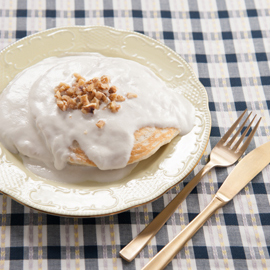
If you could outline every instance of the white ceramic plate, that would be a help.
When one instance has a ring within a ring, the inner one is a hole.
[[[130,175],[119,181],[112,183],[85,182],[80,184],[71,184],[59,183],[38,177],[26,169],[18,157],[8,152],[4,147],[0,147],[0,191],[4,193],[23,204],[43,212],[59,215],[87,217],[113,214],[144,204],[157,198],[187,176],[199,161],[208,142],[211,124],[207,94],[204,88],[188,65],[178,54],[159,42],[141,34],[102,26],[94,26],[86,27],[81,26],[51,29],[29,36],[14,43],[4,49],[0,53],[0,92],[4,89],[14,76],[26,68],[48,57],[61,55],[67,52],[98,52],[106,56],[120,57],[136,61],[152,69],[168,86],[173,87],[191,101],[196,109],[196,121],[195,126],[189,134],[183,137],[178,136],[169,144],[163,147],[154,155],[148,159],[139,163]]]

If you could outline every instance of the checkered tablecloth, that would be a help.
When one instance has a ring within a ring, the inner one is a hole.
[[[101,1],[67,0],[8,0],[0,0],[0,49],[25,36],[43,30],[54,27],[78,25],[106,25],[121,29],[134,30],[161,41],[181,55],[193,69],[207,90],[212,120],[212,127],[210,140],[202,159],[188,178],[156,201],[120,214],[102,218],[65,218],[40,213],[22,205],[4,195],[0,195],[0,230],[1,238],[0,269],[111,269],[115,270],[130,269],[140,269],[166,244],[207,205],[233,167],[214,169],[203,178],[201,182],[182,204],[162,229],[133,262],[128,263],[119,258],[119,250],[140,232],[172,199],[205,164],[211,150],[225,132],[245,108],[262,116],[261,124],[247,152],[270,140],[269,128],[270,124],[270,70],[268,58],[270,58],[270,0],[264,0],[144,0],[105,0]],[[227,205],[215,214],[191,240],[166,269],[270,269],[270,165],[261,173]]]

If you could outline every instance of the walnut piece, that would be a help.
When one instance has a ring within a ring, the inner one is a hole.
[[[57,104],[59,108],[63,111],[66,111],[67,109],[67,103],[65,101],[57,100]]]
[[[117,91],[117,90],[116,86],[111,86],[109,90],[110,95],[112,93],[118,92]]]
[[[126,95],[128,99],[137,98],[137,94],[131,93],[127,93],[127,95]]]
[[[84,96],[80,96],[80,101],[82,102],[83,106],[85,106],[89,104],[90,103],[88,99],[88,96],[86,95],[82,95]]]
[[[107,84],[111,81],[110,80],[109,76],[103,75],[102,77],[101,75],[100,81],[105,84]]]
[[[89,113],[93,113],[97,106],[96,103],[91,103],[85,106],[82,106],[82,107],[81,111],[85,114]]]
[[[99,128],[103,128],[103,127],[105,124],[106,123],[102,120],[99,120],[96,124],[97,127]]]
[[[112,102],[113,101],[117,98],[117,94],[115,93],[111,94],[110,93],[109,98]]]
[[[114,112],[118,112],[118,110],[122,107],[114,101],[113,101],[109,103],[108,106],[108,108],[112,111],[110,112],[116,113]]]
[[[117,95],[116,100],[116,101],[120,102],[125,101],[125,98],[123,96],[119,95]]]

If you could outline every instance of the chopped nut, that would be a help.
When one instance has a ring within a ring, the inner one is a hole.
[[[88,133],[86,129],[84,132],[85,135]]]
[[[70,88],[72,87],[69,88],[66,90],[66,94],[70,96],[73,96],[75,91],[74,92],[74,88]]]
[[[109,98],[111,101],[116,100],[117,96],[117,95],[118,94],[114,93],[110,95],[109,94]]]
[[[128,99],[137,98],[137,94],[131,93],[127,93],[127,95],[126,95]]]
[[[109,85],[107,84],[105,84],[101,83],[99,87],[100,90],[108,90],[109,89]]]
[[[103,94],[102,99],[102,100],[104,103],[108,103],[108,97],[107,99],[106,95]]]
[[[94,85],[91,81],[91,84],[88,84],[86,87],[86,91],[88,92],[92,92],[94,89]]]
[[[86,84],[93,84],[93,80],[91,79],[87,81],[86,80]]]
[[[95,103],[96,105],[96,109],[100,109],[99,108],[100,101],[95,97],[91,100],[91,103]]]
[[[102,120],[99,120],[96,124],[97,127],[99,128],[103,128],[103,127],[105,124],[106,123]]]
[[[70,86],[66,83],[62,82],[58,85],[61,87],[64,87],[69,88]]]
[[[83,95],[83,90],[79,88],[78,89],[77,88],[75,92],[77,96],[79,96]]]
[[[97,93],[95,89],[91,90],[88,94],[88,99],[91,100],[95,97],[96,93]]]
[[[102,84],[99,79],[98,81],[94,82],[95,88],[97,90],[101,90],[101,86]]]
[[[59,108],[63,111],[66,111],[67,109],[67,105],[66,101],[57,100],[57,104]]]
[[[59,91],[58,90],[55,94],[55,96],[57,99],[61,99],[61,95]]]
[[[78,85],[81,86],[83,86],[85,83],[85,79],[84,78],[80,78],[78,81]]]
[[[119,95],[117,95],[116,100],[116,101],[120,102],[125,101],[125,98],[123,96]]]
[[[76,73],[74,73],[73,76],[76,77],[77,81],[82,78],[84,79],[80,74]]]
[[[63,86],[61,87],[60,87],[59,91],[62,92],[67,90],[68,88],[64,86]]]
[[[67,110],[68,108],[72,109],[75,109],[77,105],[76,101],[68,96],[67,95],[63,95],[62,98],[63,101],[66,101],[67,106]]]
[[[58,91],[59,90],[61,92],[67,90],[70,86],[68,84],[61,82],[63,83],[61,83],[56,87]]]
[[[69,96],[65,95],[63,95],[62,98],[62,100],[65,100],[67,101],[71,98]]]
[[[87,105],[82,107],[81,111],[85,114],[89,113],[93,113],[97,106],[96,103],[91,103]]]
[[[110,77],[106,75],[103,75],[103,77],[102,75],[100,79],[102,83],[107,84],[110,82]]]
[[[112,86],[109,88],[109,93],[112,94],[110,93],[115,93],[117,90],[116,86]]]
[[[67,102],[67,104],[68,108],[73,109],[73,110],[76,109],[77,105],[77,101],[76,103],[75,99],[70,98]]]
[[[100,92],[96,92],[95,95],[96,98],[100,100],[102,99],[102,95],[104,95],[104,94]]]
[[[122,107],[114,101],[110,102],[112,103],[109,103],[108,108],[112,111],[110,112],[116,113],[114,112],[118,112],[118,110]]]
[[[80,97],[76,97],[75,100],[77,105],[77,109],[81,109],[81,108],[83,105],[81,101]]]
[[[86,95],[84,95],[80,97],[80,101],[81,101],[83,106],[85,106],[89,104],[90,103],[88,99],[88,96]]]
[[[108,102],[107,98],[105,94],[101,92],[96,92],[95,95],[96,98],[106,103]]]

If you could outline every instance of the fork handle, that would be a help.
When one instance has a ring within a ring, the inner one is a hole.
[[[210,160],[197,174],[180,192],[152,221],[152,222],[147,225],[144,230],[139,233],[134,239],[119,252],[120,256],[127,261],[131,262],[146,245],[156,234],[170,217],[174,213],[178,207],[185,199],[196,186],[199,182],[202,177],[211,169],[217,165]]]
[[[157,270],[161,270],[165,268],[177,254],[184,246],[189,239],[201,228],[208,218],[212,216],[215,212],[217,210],[223,206],[227,203],[221,200],[215,196],[205,209],[198,215],[170,242],[158,253],[156,255],[153,259],[148,262],[148,264],[143,267],[142,270],[150,270],[154,269]]]

